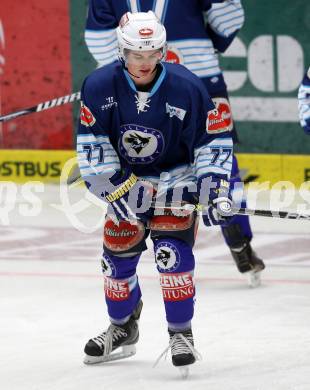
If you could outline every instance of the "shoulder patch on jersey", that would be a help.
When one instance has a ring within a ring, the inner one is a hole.
[[[90,127],[94,125],[96,121],[95,117],[93,115],[88,107],[81,101],[80,118],[81,124],[85,126]]]
[[[222,97],[217,97],[212,99],[215,106],[215,110],[209,111],[207,120],[206,124],[206,128],[208,133],[213,134],[230,131],[232,131],[233,127],[233,123],[231,110],[230,105],[227,99]]]
[[[172,46],[168,46],[166,54],[165,62],[177,64],[182,64],[185,62],[181,53],[177,48]]]

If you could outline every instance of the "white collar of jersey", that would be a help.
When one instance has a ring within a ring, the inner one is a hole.
[[[161,73],[156,82],[149,93],[149,97],[150,97],[156,93],[163,81],[166,75],[166,69],[163,63],[158,64],[162,67],[162,69]],[[123,70],[123,71],[131,89],[136,93],[138,92],[135,85],[128,72],[124,69]]]

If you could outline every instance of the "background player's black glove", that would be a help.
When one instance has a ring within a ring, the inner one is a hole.
[[[214,176],[205,178],[207,181],[207,185],[203,185],[203,178],[200,182],[199,189],[200,187],[200,195],[199,202],[207,207],[203,212],[203,219],[206,226],[217,225],[224,225],[228,223],[233,216],[231,209],[232,207],[232,198],[231,193],[230,186],[229,182],[219,177]]]
[[[126,169],[123,173],[119,172],[114,175],[110,179],[112,190],[103,192],[102,195],[112,208],[113,209],[108,210],[108,214],[111,214],[112,210],[114,215],[118,221],[124,220],[132,222],[139,220],[146,222],[151,215],[150,205],[153,197],[154,191],[152,184],[146,181],[139,180],[130,170]]]
[[[305,133],[309,135],[310,135],[310,118],[304,120],[305,124],[303,127]]]

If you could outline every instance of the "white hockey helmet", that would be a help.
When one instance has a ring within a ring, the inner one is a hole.
[[[162,49],[164,59],[166,52],[166,31],[164,27],[156,16],[153,11],[148,11],[147,13],[143,12],[134,13],[128,12],[123,15],[121,19],[118,27],[116,30],[118,42],[119,54],[120,59],[126,62],[125,54],[124,50],[127,49],[137,51],[147,51],[159,49]]]

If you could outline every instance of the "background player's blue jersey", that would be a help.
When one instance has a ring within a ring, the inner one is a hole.
[[[300,123],[304,130],[307,134],[310,134],[310,66],[309,68],[303,79],[298,92],[298,103],[299,113]]]
[[[214,109],[213,103],[199,78],[180,65],[164,63],[159,65],[161,72],[150,92],[138,92],[132,80],[119,61],[96,70],[86,78],[82,88],[82,97],[81,122],[78,129],[77,147],[80,170],[85,181],[90,177],[128,168],[141,178],[149,179],[153,184],[158,184],[161,172],[167,172],[165,180],[169,188],[178,185],[184,186],[195,182],[197,178],[213,175],[229,178],[232,164],[232,140],[224,125],[219,126],[215,111],[208,117],[208,113]]]
[[[240,0],[102,0],[89,0],[89,9],[86,26],[85,35],[86,43],[90,52],[100,65],[106,65],[117,58],[117,43],[115,30],[123,14],[128,11],[135,12],[145,12],[152,9],[165,26],[167,32],[168,48],[167,62],[181,63],[203,80],[211,96],[215,96],[227,90],[219,64],[217,51],[222,52],[226,50],[243,24],[244,20],[244,12]]]

